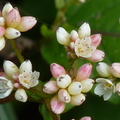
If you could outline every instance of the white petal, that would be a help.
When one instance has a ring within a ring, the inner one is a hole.
[[[105,92],[104,88],[104,84],[102,83],[99,84],[95,87],[94,92],[96,95],[102,96]]]
[[[103,96],[103,97],[105,101],[109,99],[112,95],[112,90],[107,90]]]
[[[6,44],[4,37],[0,37],[0,50],[2,50],[5,46],[5,42]]]
[[[27,60],[23,62],[20,67],[20,73],[24,72],[25,71],[32,71],[32,65],[30,60]]]

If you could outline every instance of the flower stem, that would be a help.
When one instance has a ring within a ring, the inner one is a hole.
[[[10,39],[9,41],[12,47],[12,48],[14,51],[17,57],[21,64],[24,60],[23,56],[22,56],[20,51],[17,46],[14,40]]]

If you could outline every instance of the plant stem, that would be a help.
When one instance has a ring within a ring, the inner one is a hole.
[[[14,51],[17,57],[21,64],[24,60],[23,56],[22,56],[20,51],[17,46],[14,40],[10,39],[9,41],[12,47],[12,48]]]

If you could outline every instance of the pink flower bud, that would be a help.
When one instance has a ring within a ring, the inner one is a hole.
[[[14,27],[18,26],[19,22],[20,24],[21,18],[21,17],[17,8],[14,8],[7,14],[6,19],[7,26],[11,27],[15,28]]]
[[[50,70],[54,78],[57,78],[61,75],[66,74],[66,72],[64,68],[60,65],[55,63],[52,63],[50,66]]]
[[[96,47],[98,47],[101,42],[101,34],[93,34],[95,35],[91,35],[90,37],[92,41],[92,45]]]
[[[21,32],[23,32],[27,31],[33,27],[37,22],[36,18],[31,16],[27,16],[25,17],[21,17],[21,21],[20,24],[15,28],[17,29]]]
[[[52,98],[50,102],[50,105],[53,112],[57,114],[60,114],[64,111],[65,107],[65,103],[60,101],[61,100],[58,100],[57,96],[56,96]]]
[[[114,76],[118,78],[120,78],[120,63],[113,63],[110,68],[110,70],[113,75]]]
[[[51,80],[47,82],[44,86],[43,90],[45,93],[52,94],[58,91],[59,88],[56,81],[52,80]]]
[[[79,120],[91,120],[91,117],[87,116],[85,117],[83,117]]]
[[[60,89],[58,93],[58,99],[63,102],[65,103],[69,103],[71,99],[71,97],[67,91],[66,89]]]
[[[0,27],[0,37],[1,37],[5,34],[5,30],[4,27]]]
[[[91,57],[87,58],[89,61],[96,62],[102,61],[104,59],[105,53],[103,51],[96,49],[93,53]]]
[[[81,81],[86,79],[89,78],[92,70],[92,65],[90,63],[86,63],[88,64],[85,64],[79,68],[78,73],[77,71],[76,81]]]

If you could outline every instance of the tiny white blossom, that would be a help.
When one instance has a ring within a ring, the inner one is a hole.
[[[94,93],[97,95],[102,96],[103,94],[103,99],[106,101],[107,100],[111,97],[113,92],[115,92],[115,85],[112,83],[113,82],[108,79],[103,78],[99,78],[95,80],[97,81],[95,82],[99,83],[95,88]]]
[[[4,77],[0,77],[0,99],[3,98],[4,98],[10,95],[13,89],[13,85],[12,81],[9,80]]]
[[[76,39],[75,44],[75,53],[78,57],[82,57],[87,58],[91,57],[92,53],[96,50],[96,47],[92,45],[91,44],[91,38],[89,37],[87,37],[83,39],[78,39],[80,38]]]

